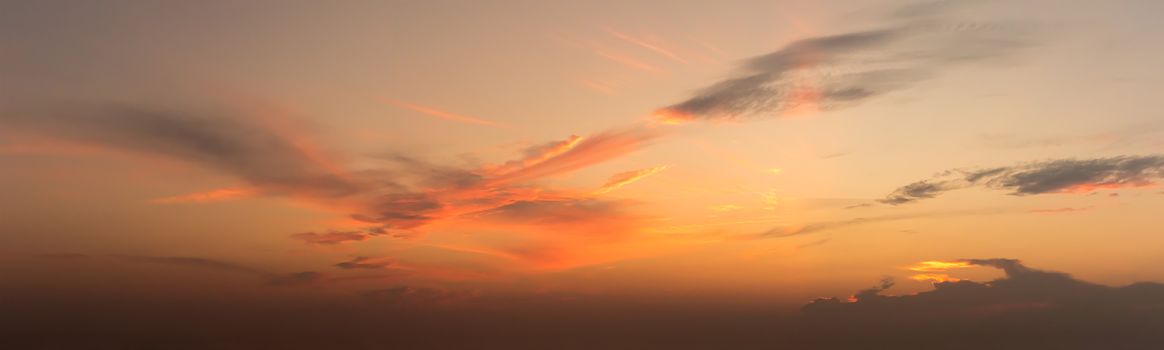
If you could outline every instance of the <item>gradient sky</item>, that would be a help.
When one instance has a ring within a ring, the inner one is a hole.
[[[261,300],[386,296],[417,304],[518,303],[512,300],[695,300],[792,310],[817,297],[846,297],[889,276],[897,280],[890,295],[932,290],[935,278],[985,280],[1003,275],[993,270],[949,266],[926,278],[918,262],[1007,257],[1106,286],[1164,280],[1160,210],[1164,201],[1164,120],[1155,104],[1164,85],[1161,2],[943,1],[619,1],[353,1],[149,2],[5,1],[0,7],[0,235],[0,267],[13,295],[107,295],[130,289],[142,295]],[[212,297],[195,291],[215,285]]]

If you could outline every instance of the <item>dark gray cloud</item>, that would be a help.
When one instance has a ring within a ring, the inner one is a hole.
[[[1068,348],[1072,349],[1105,348],[1150,349],[1160,346],[1159,328],[1164,327],[1164,284],[1143,282],[1117,287],[1101,285],[1078,280],[1067,274],[1030,268],[1013,259],[968,259],[963,261],[973,265],[993,267],[1005,271],[1005,277],[988,282],[962,281],[936,283],[933,290],[909,295],[891,296],[882,293],[892,286],[885,283],[857,293],[847,302],[837,298],[821,298],[803,307],[805,326],[815,336],[834,334],[834,339],[812,339],[818,345],[880,344],[888,348],[1018,348],[1035,349]]]
[[[469,297],[473,294],[463,291],[452,291],[439,288],[404,286],[399,286],[390,288],[371,290],[361,294],[364,298],[372,301],[403,305],[428,305],[446,303]]]
[[[944,172],[933,178],[916,182],[899,188],[878,201],[885,204],[898,205],[935,197],[947,191],[977,186],[1010,191],[1012,195],[1027,195],[1069,192],[1090,192],[1097,189],[1146,186],[1164,178],[1164,156],[1150,155],[1146,156],[1123,156],[1082,160],[1066,159],[1027,163],[1013,166],[971,170],[957,169]]]
[[[358,190],[357,185],[320,165],[315,156],[288,136],[273,132],[269,129],[237,117],[215,116],[214,112],[195,113],[117,105],[86,106],[78,105],[73,107],[7,109],[0,113],[0,126],[10,132],[29,133],[66,139],[144,154],[156,155],[194,163],[234,175],[267,192],[279,194],[292,193],[331,197],[352,194]]]
[[[335,264],[336,267],[343,269],[383,269],[394,264],[394,262],[390,260],[381,258],[357,257],[349,261],[346,261]]]
[[[351,242],[365,241],[375,236],[384,235],[388,233],[384,228],[376,227],[360,230],[316,232],[308,232],[293,234],[289,237],[305,242],[304,243],[320,245],[333,245]]]
[[[776,51],[747,60],[739,67],[737,75],[704,88],[688,99],[664,108],[665,115],[686,119],[728,119],[758,116],[777,116],[782,112],[808,105],[827,110],[848,107],[885,94],[911,87],[956,65],[985,61],[992,58],[1010,56],[1039,42],[1033,26],[1005,21],[985,22],[966,22],[953,19],[957,8],[953,3],[939,6],[911,6],[896,12],[882,27],[831,35],[807,38],[793,42]]]
[[[317,272],[310,271],[291,273],[276,273],[231,262],[199,257],[167,256],[115,255],[111,257],[130,262],[189,267],[224,272],[256,276],[266,281],[266,285],[277,286],[300,286],[326,281],[325,275]]]
[[[114,257],[127,261],[141,263],[183,266],[214,270],[226,272],[233,272],[266,276],[269,274],[263,271],[234,263],[205,258],[193,257],[174,257],[166,256],[162,257],[152,256],[137,256],[119,255]]]
[[[304,272],[299,272],[275,276],[268,281],[268,284],[274,286],[299,286],[315,284],[325,281],[325,276],[321,273],[313,271],[302,271]]]

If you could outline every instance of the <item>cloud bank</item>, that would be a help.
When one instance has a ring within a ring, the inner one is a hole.
[[[832,338],[807,339],[809,343],[824,347],[840,347],[859,344],[877,344],[890,348],[955,348],[1058,349],[1116,348],[1143,349],[1158,347],[1162,339],[1158,332],[1164,324],[1164,284],[1144,282],[1118,287],[1105,286],[1077,280],[1066,274],[1029,268],[1015,259],[967,259],[948,263],[951,269],[980,266],[996,268],[1005,271],[1005,277],[985,282],[953,279],[934,284],[934,290],[908,295],[893,296],[882,294],[892,286],[892,282],[883,281],[879,286],[858,292],[848,301],[832,298],[818,299],[803,307],[804,327],[815,330],[814,337],[832,333]]]

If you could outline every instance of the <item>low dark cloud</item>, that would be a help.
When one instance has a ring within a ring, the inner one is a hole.
[[[313,271],[305,271],[303,272],[290,273],[288,274],[275,276],[268,281],[268,284],[274,286],[299,286],[315,284],[325,281],[325,276],[321,273]]]
[[[169,256],[115,255],[111,257],[129,262],[187,267],[231,273],[235,273],[254,276],[265,280],[267,285],[276,286],[297,286],[313,284],[325,281],[325,276],[318,272],[310,271],[291,273],[276,273],[231,262],[213,259],[197,257]]]
[[[439,288],[404,286],[398,286],[390,288],[371,290],[361,294],[365,299],[378,302],[383,302],[402,305],[428,305],[448,303],[467,298],[473,294],[465,291],[452,291]]]
[[[381,258],[357,257],[349,261],[346,261],[335,264],[336,267],[342,269],[383,269],[395,264],[392,260]]]
[[[1030,195],[1050,193],[1089,193],[1095,190],[1148,186],[1164,178],[1164,156],[1152,155],[1148,156],[1123,156],[1082,160],[1066,159],[1027,163],[1013,166],[971,170],[957,169],[944,172],[933,178],[920,181],[901,187],[878,201],[885,204],[898,205],[935,197],[947,191],[978,186],[993,189],[1010,191],[1012,195]]]
[[[882,282],[879,286],[858,292],[848,302],[835,298],[822,298],[804,306],[805,327],[815,336],[833,335],[831,339],[812,339],[812,343],[840,347],[859,344],[879,344],[887,348],[1009,348],[1042,349],[1065,348],[1076,349],[1101,348],[1152,349],[1162,344],[1159,329],[1164,326],[1164,284],[1141,282],[1119,287],[1106,286],[1078,280],[1067,274],[1030,268],[1015,259],[967,259],[960,262],[1003,270],[1006,276],[986,283],[966,280],[936,283],[933,290],[915,294],[895,296],[882,294],[893,284]]]
[[[130,262],[182,266],[222,271],[225,272],[233,272],[266,276],[268,273],[257,269],[229,262],[211,259],[195,257],[181,257],[165,256],[161,257],[153,256],[139,256],[119,255],[114,257]]]
[[[368,240],[372,237],[386,234],[386,231],[381,228],[369,228],[371,229],[342,231],[312,232],[297,233],[290,236],[291,238],[303,241],[305,243],[319,245],[335,245],[350,242],[356,242]]]
[[[36,256],[45,259],[62,260],[73,260],[86,259],[90,257],[90,256],[86,254],[76,253],[50,253],[46,254],[41,254]]]
[[[662,109],[659,113],[661,117],[675,121],[694,119],[729,119],[758,116],[778,116],[784,112],[802,107],[808,107],[830,110],[853,106],[888,93],[909,88],[955,66],[1011,56],[1040,42],[1032,25],[1004,21],[970,22],[956,20],[958,5],[931,6],[927,5],[913,5],[896,12],[887,19],[887,24],[870,29],[803,39],[791,43],[778,50],[746,61],[738,69],[737,75],[706,87],[690,98]]]

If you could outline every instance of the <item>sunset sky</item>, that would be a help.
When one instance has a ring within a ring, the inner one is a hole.
[[[56,322],[51,313],[89,303],[96,321],[106,300],[209,305],[308,303],[312,314],[341,318],[323,305],[382,303],[420,315],[523,311],[531,321],[623,305],[655,305],[644,319],[673,314],[747,318],[759,311],[791,316],[816,297],[860,305],[862,293],[907,297],[961,283],[998,288],[1036,272],[1119,292],[1137,282],[1164,281],[1164,117],[1156,105],[1164,88],[1164,46],[1158,1],[659,1],[401,1],[1,1],[0,10],[0,267],[2,310],[40,315],[24,335]],[[1164,312],[1164,288],[1151,303],[1130,305]],[[115,318],[130,324],[159,310]]]

